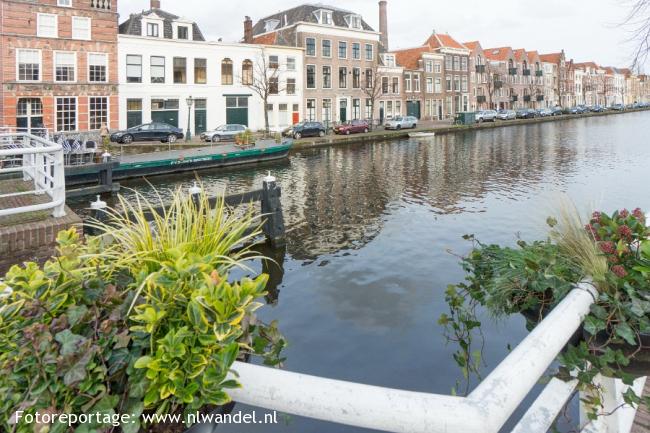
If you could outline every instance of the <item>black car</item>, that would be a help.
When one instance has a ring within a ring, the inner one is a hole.
[[[559,106],[554,106],[556,107],[552,107],[551,110],[553,114],[551,115],[555,116],[558,116],[564,114],[563,111],[563,109]]]
[[[153,123],[144,124],[133,127],[126,130],[116,132],[110,135],[110,142],[129,144],[135,141],[157,141],[173,143],[184,137],[182,129],[173,126],[162,122],[151,122]]]
[[[283,135],[297,139],[304,137],[315,136],[321,137],[325,136],[326,132],[325,126],[319,122],[304,121],[294,125],[288,128],[283,131]]]
[[[537,113],[535,110],[531,109],[520,109],[516,111],[516,115],[517,119],[529,119],[537,117]]]

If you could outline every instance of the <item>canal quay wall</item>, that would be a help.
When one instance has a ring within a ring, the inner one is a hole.
[[[295,141],[291,152],[306,149],[349,144],[370,143],[395,139],[408,138],[409,134],[415,132],[433,132],[438,135],[481,130],[534,124],[561,121],[572,120],[589,117],[620,115],[628,114],[633,112],[650,111],[647,109],[630,109],[623,111],[611,111],[599,113],[589,113],[578,115],[565,115],[550,117],[540,117],[532,119],[522,119],[479,123],[472,125],[446,125],[413,129],[394,131],[389,131],[383,130],[364,134],[327,136],[323,138],[304,139]]]

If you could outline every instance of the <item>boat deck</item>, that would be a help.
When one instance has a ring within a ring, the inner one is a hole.
[[[123,164],[137,164],[147,162],[171,160],[200,157],[204,156],[230,154],[252,150],[264,150],[285,145],[276,143],[274,140],[260,140],[253,146],[248,146],[244,147],[238,146],[233,143],[223,144],[206,144],[205,147],[162,151],[120,156],[120,162]]]

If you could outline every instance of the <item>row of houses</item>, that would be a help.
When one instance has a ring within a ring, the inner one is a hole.
[[[121,129],[156,120],[181,127],[195,134],[224,123],[243,123],[256,130],[268,126],[275,131],[302,120],[320,121],[328,124],[356,119],[384,119],[407,114],[430,120],[449,119],[459,112],[491,108],[511,108],[647,102],[650,97],[649,77],[632,73],[629,69],[600,66],[593,62],[575,63],[562,52],[546,54],[508,47],[486,48],[478,41],[464,42],[435,31],[413,48],[390,50],[386,0],[379,1],[379,30],[373,29],[359,13],[331,6],[304,4],[254,21],[245,17],[241,42],[208,41],[195,21],[162,10],[160,0],[150,0],[148,9],[120,20],[116,0],[0,0],[1,11],[0,126],[27,128],[42,127],[59,132],[98,130],[104,125],[111,129]]]

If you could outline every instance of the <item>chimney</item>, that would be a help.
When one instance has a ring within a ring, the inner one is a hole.
[[[252,19],[248,16],[245,17],[244,26],[244,43],[248,43],[249,44],[253,43],[253,28]]]
[[[150,3],[151,10],[152,9],[159,9],[161,8],[161,4],[160,0],[151,0]]]
[[[387,11],[387,0],[380,0],[379,3],[379,23],[380,41],[385,51],[389,51],[388,38],[388,34]]]

